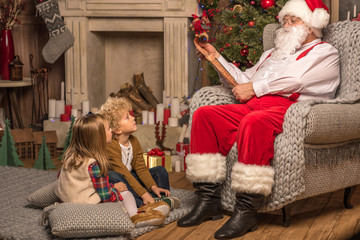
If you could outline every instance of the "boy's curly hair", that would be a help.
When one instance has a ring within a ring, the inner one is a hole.
[[[103,115],[107,120],[109,124],[109,127],[114,130],[118,129],[120,127],[118,124],[119,121],[127,112],[132,110],[132,108],[131,103],[125,98],[121,98],[111,97],[107,99],[107,100],[100,108],[99,112],[98,113]]]

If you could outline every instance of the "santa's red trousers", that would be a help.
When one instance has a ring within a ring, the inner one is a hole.
[[[265,165],[269,165],[274,155],[274,141],[276,136],[282,132],[282,127],[285,113],[290,106],[295,103],[298,95],[293,95],[288,98],[276,95],[267,95],[260,97],[254,97],[244,104],[214,105],[200,107],[195,112],[193,116],[191,132],[191,153],[199,154],[206,153],[220,153],[226,157],[236,140],[238,151],[238,161],[245,164]]]

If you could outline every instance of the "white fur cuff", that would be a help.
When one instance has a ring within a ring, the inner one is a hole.
[[[231,177],[231,187],[235,192],[239,193],[241,192],[246,193],[250,193],[261,194],[267,196],[271,193],[274,182],[274,171],[272,167],[268,166],[248,165],[241,163],[235,163],[232,170]]]
[[[220,183],[224,181],[226,176],[226,157],[218,153],[215,154],[188,154],[186,158],[186,167],[187,165],[186,174],[187,178],[192,182],[201,182]]]

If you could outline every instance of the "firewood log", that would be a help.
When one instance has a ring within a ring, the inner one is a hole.
[[[139,108],[143,110],[147,110],[151,107],[141,96],[130,83],[126,83],[120,87],[120,91],[122,95],[127,97],[136,104]]]
[[[135,73],[134,76],[135,87],[137,88],[145,100],[154,108],[156,108],[157,104],[159,104],[159,102],[153,94],[149,87],[145,84],[144,75],[143,73]]]

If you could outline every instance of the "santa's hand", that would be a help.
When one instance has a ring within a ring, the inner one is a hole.
[[[219,58],[220,56],[220,54],[211,44],[207,43],[201,43],[199,42],[197,46],[196,44],[196,53],[198,57],[202,59],[205,58],[209,59]]]
[[[255,93],[253,87],[253,83],[251,82],[249,83],[247,83],[239,84],[232,89],[232,92],[236,99],[241,102],[246,102],[248,101],[255,96]]]
[[[197,48],[196,50],[196,54],[200,59],[204,59],[205,57]]]

